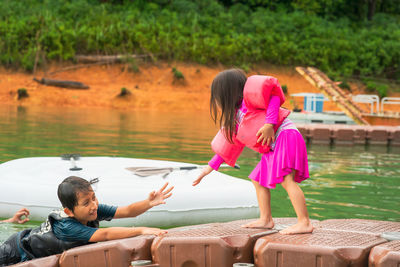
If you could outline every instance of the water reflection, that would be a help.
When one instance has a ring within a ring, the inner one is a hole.
[[[6,118],[2,123],[1,132],[0,161],[3,161],[23,156],[44,155],[57,155],[68,152],[80,152],[85,155],[112,155],[164,159],[189,160],[198,160],[197,154],[210,152],[208,146],[216,128],[211,124],[207,114],[190,114],[170,113],[166,114],[142,112],[121,112],[113,110],[86,110],[66,109],[62,110],[56,109],[51,110],[31,109],[27,112],[26,108],[2,107],[1,116]]]

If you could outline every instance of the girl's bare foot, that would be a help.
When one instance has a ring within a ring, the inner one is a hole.
[[[259,219],[255,221],[253,221],[251,222],[241,226],[241,227],[246,228],[265,228],[272,229],[274,227],[274,223],[272,219],[271,220],[267,220]]]
[[[286,235],[297,234],[312,233],[314,229],[314,228],[310,222],[309,221],[307,222],[298,222],[298,223],[287,228],[279,232],[281,234]]]

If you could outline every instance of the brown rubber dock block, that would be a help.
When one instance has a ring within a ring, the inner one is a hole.
[[[330,126],[324,125],[317,125],[319,124],[314,125],[312,124],[309,129],[310,141],[313,144],[330,144],[331,142],[331,130]]]
[[[376,145],[386,145],[388,144],[389,134],[387,128],[389,127],[385,126],[367,126],[366,130],[367,134],[367,140],[369,144]]]
[[[390,144],[392,146],[400,146],[400,128],[399,126],[397,127],[393,127],[389,130],[389,134]]]
[[[275,224],[274,229],[279,231],[289,227],[289,226],[293,225],[297,223],[297,218],[289,217],[285,217],[283,218],[273,218]],[[320,221],[312,219],[311,218],[311,222],[314,227],[319,227],[319,225]],[[249,221],[251,221],[250,219]]]
[[[365,145],[367,141],[367,133],[366,126],[360,125],[352,125],[352,129],[354,129],[354,133],[353,140],[355,144]]]
[[[54,255],[46,257],[36,259],[12,265],[12,267],[57,267],[59,266],[59,262],[60,254],[56,255]]]
[[[377,235],[380,235],[385,232],[400,232],[400,222],[381,221],[375,220],[351,219],[330,219],[319,222],[318,227],[325,230],[345,231]]]
[[[203,228],[211,227],[222,226],[228,225],[229,227],[236,228],[241,228],[241,226],[248,223],[256,220],[256,218],[252,219],[249,219],[239,220],[223,223],[213,223],[205,224],[190,226],[186,226],[177,228],[169,229],[170,232],[178,231],[183,230],[188,230],[194,228],[198,229]],[[275,225],[273,229],[279,231],[297,223],[297,218],[293,217],[282,217],[278,218],[273,218]],[[318,227],[320,222],[319,220],[312,219],[310,220],[314,227]],[[261,230],[264,229],[269,230],[271,229],[261,228]]]
[[[291,267],[296,266],[303,267],[336,266],[334,267],[346,266],[363,267],[368,266],[368,256],[371,249],[375,246],[387,241],[377,236],[350,232],[327,231],[327,230],[316,229],[312,234],[285,235],[277,234],[268,235],[258,239],[255,245],[254,250],[255,265],[258,267],[265,267],[269,266],[278,267]]]
[[[201,267],[205,266],[224,267],[232,267],[233,264],[238,262],[253,263],[253,248],[257,239],[263,236],[277,232],[276,230],[266,229],[253,229],[239,227],[252,220],[241,220],[225,223],[215,223],[177,228],[169,230],[168,234],[156,238],[153,243],[151,249],[153,257],[153,262],[157,264],[161,267]]]
[[[129,266],[132,261],[141,259],[146,260],[151,260],[151,244],[155,236],[145,235],[131,238],[101,242],[74,248],[66,251],[61,256],[59,262],[59,267],[110,267]]]
[[[395,240],[397,241],[393,241],[375,246],[371,251],[369,257],[369,266],[372,267],[396,267],[400,266],[400,240]]]
[[[354,143],[354,138],[355,132],[350,125],[331,125],[331,131],[332,137],[334,144],[339,145],[353,145]]]

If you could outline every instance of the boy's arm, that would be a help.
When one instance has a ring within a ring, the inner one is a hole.
[[[171,188],[166,189],[168,185],[168,181],[162,188],[157,191],[154,191],[150,193],[148,198],[145,200],[133,203],[127,206],[118,207],[115,213],[114,218],[121,218],[134,217],[139,215],[143,213],[149,209],[153,207],[162,204],[166,204],[165,199],[169,198],[173,194],[169,192],[171,192],[174,187],[169,187]]]
[[[137,236],[140,235],[161,235],[167,233],[167,231],[156,228],[140,227],[111,227],[109,228],[100,228],[95,231],[89,240],[89,242],[97,242],[111,240],[119,239]]]
[[[133,203],[127,206],[118,207],[115,213],[114,218],[120,218],[135,217],[143,213],[149,209],[151,208],[150,203],[151,202],[147,199],[145,200]]]

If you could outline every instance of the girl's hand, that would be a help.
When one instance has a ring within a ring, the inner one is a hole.
[[[213,170],[208,164],[203,170],[202,172],[197,179],[193,181],[192,185],[195,186],[199,184],[204,177],[213,171]]]
[[[173,186],[164,191],[168,185],[168,181],[162,188],[157,191],[154,191],[150,193],[148,198],[150,206],[153,207],[161,204],[165,204],[167,202],[163,201],[168,198],[173,194],[171,193],[170,193],[174,187]]]
[[[168,231],[167,230],[163,230],[158,228],[155,228],[143,227],[142,232],[143,235],[154,235],[158,236],[168,233]]]
[[[262,142],[263,147],[266,143],[267,147],[275,141],[275,133],[273,128],[273,124],[264,124],[258,131],[256,135],[258,137],[257,142],[258,143]]]

